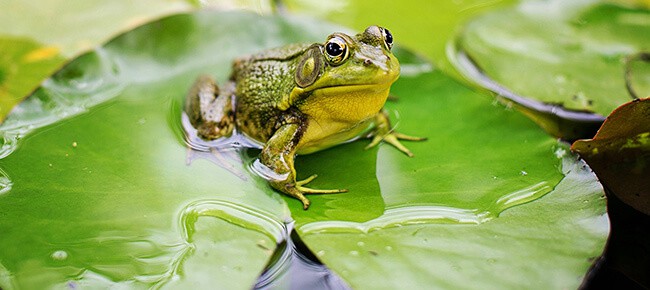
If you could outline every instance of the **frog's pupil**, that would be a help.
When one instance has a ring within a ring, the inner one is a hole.
[[[384,29],[385,33],[385,35],[386,43],[390,45],[391,44],[393,43],[393,37],[389,30],[388,29]]]
[[[337,56],[342,54],[343,53],[343,49],[342,48],[339,44],[332,42],[331,42],[327,44],[326,49],[327,53],[332,56]]]

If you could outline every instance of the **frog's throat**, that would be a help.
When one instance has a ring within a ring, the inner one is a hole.
[[[384,84],[378,84],[374,83],[366,84],[356,84],[338,85],[323,87],[315,89],[301,88],[297,87],[293,88],[291,92],[280,100],[278,107],[282,111],[286,110],[298,101],[304,98],[315,94],[321,96],[343,96],[352,94],[359,96],[365,96],[368,100],[373,99],[382,99],[382,106],[386,99],[392,82]]]
[[[355,124],[372,116],[379,112],[384,105],[388,96],[390,87],[384,86],[368,85],[364,86],[358,85],[353,87],[347,86],[331,87],[319,89],[312,92],[305,101],[299,102],[294,104],[302,113],[318,121],[322,125],[325,123],[340,123],[344,126]]]

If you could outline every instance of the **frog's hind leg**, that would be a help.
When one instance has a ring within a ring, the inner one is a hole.
[[[220,91],[213,78],[204,75],[198,77],[186,96],[185,105],[185,111],[193,127],[197,129],[197,133],[201,138],[209,140],[230,136],[234,128],[234,116],[232,84],[228,83],[224,89]]]

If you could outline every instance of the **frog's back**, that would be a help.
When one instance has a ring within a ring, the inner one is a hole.
[[[282,96],[289,94],[295,85],[294,76],[297,60],[311,44],[292,44],[287,46],[268,50],[250,56],[237,59],[233,65],[233,73],[230,79],[236,83],[236,113],[237,127],[249,136],[262,142],[268,140],[275,130],[275,125],[282,116],[283,112],[276,107]]]

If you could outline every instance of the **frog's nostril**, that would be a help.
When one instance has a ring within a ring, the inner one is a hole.
[[[373,62],[369,59],[365,59],[367,60],[364,60],[364,66],[370,66],[372,63]]]

